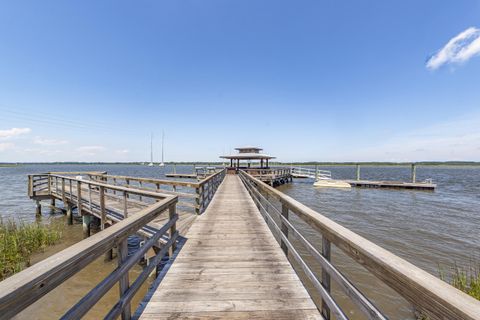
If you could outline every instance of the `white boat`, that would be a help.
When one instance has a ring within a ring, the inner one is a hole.
[[[319,179],[314,182],[314,187],[323,187],[342,188],[351,188],[351,185],[347,182],[341,180],[327,179]]]
[[[164,167],[165,166],[164,159],[164,133],[162,130],[162,160],[160,164],[159,165],[160,167]]]
[[[351,185],[347,182],[342,180],[338,180],[332,179],[331,172],[326,170],[321,170],[309,168],[293,167],[292,165],[291,170],[293,177],[300,178],[308,178],[316,180],[313,185],[316,187],[322,187],[345,188],[351,188]]]
[[[314,183],[314,187],[322,187],[343,188],[351,188],[351,185],[347,182],[340,180],[338,180],[332,179],[330,171],[323,170],[319,170],[316,175],[316,179]]]

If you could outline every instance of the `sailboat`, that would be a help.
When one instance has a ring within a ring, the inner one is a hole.
[[[149,167],[153,167],[154,166],[153,161],[153,134],[151,134],[151,160],[149,164],[148,165]]]
[[[162,131],[162,159],[160,164],[159,165],[160,167],[164,167],[165,166],[164,159],[164,131]]]

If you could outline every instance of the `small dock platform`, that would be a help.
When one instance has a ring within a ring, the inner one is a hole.
[[[192,179],[196,179],[198,178],[197,174],[192,174],[172,173],[168,173],[164,175],[167,177],[172,178]]]
[[[426,182],[413,182],[391,181],[381,181],[359,180],[344,180],[348,183],[353,187],[376,188],[383,188],[404,189],[425,190],[429,190],[434,191],[437,185],[432,183]]]
[[[226,175],[211,203],[203,215],[199,217],[186,234],[187,241],[147,304],[140,319],[297,319],[323,319],[314,303],[271,232],[238,175]]]

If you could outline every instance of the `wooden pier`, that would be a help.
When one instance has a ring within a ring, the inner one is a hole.
[[[262,217],[238,175],[227,175],[209,207],[190,229],[185,236],[188,240],[164,278],[150,299],[140,319],[280,319],[321,319],[320,314]]]
[[[66,312],[61,319],[80,319],[118,283],[119,299],[105,315],[105,319],[130,319],[134,311],[129,303],[146,279],[157,271],[162,275],[147,295],[150,299],[134,313],[143,319],[215,319],[226,318],[249,319],[349,319],[349,312],[336,302],[337,295],[331,295],[332,282],[367,319],[387,319],[380,308],[361,290],[354,275],[348,277],[338,269],[332,256],[342,252],[410,303],[413,309],[430,319],[453,319],[480,320],[480,302],[412,264],[338,224],[270,186],[241,168],[236,175],[226,175],[224,170],[197,183],[191,181],[195,190],[193,200],[195,213],[200,214],[189,228],[181,230],[176,226],[180,216],[176,209],[189,193],[173,189],[178,186],[173,182],[172,190],[160,189],[161,180],[92,174],[88,180],[72,177],[65,173],[57,174],[31,175],[29,179],[29,193],[32,199],[57,200],[70,205],[77,204],[80,213],[100,216],[103,225],[107,223],[110,215],[112,225],[74,245],[0,282],[0,319],[11,318],[77,273],[90,263],[111,250],[117,250],[118,267]],[[149,230],[143,246],[131,255],[127,256],[127,236],[141,233]],[[136,279],[129,279],[129,271],[152,247],[156,252]],[[322,237],[321,243],[313,243],[296,228],[297,221],[303,221]],[[158,270],[161,260],[169,259],[164,269]],[[117,214],[122,216],[117,222],[113,217]]]

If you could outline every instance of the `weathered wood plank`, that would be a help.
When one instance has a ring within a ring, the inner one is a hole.
[[[166,315],[172,318],[211,318],[292,319],[322,319],[309,295],[271,233],[238,176],[229,175],[225,178],[204,214],[199,216],[186,235],[187,241],[175,261],[146,306],[141,318],[161,318]],[[209,191],[205,189],[205,200]],[[279,310],[288,311],[282,314]]]

